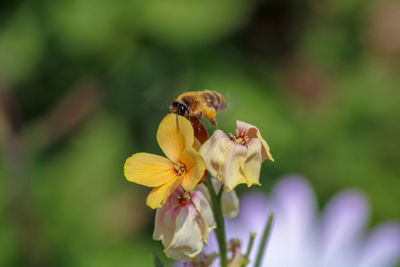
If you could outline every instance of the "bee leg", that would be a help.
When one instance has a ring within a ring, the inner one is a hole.
[[[217,122],[215,118],[213,119],[209,119],[212,124],[216,129],[217,127]]]
[[[203,108],[204,115],[208,118],[215,128],[217,127],[217,123],[215,118],[216,116],[216,112],[214,108],[211,108],[207,106]]]
[[[200,132],[200,125],[202,124],[202,120],[203,112],[200,112],[198,116],[197,124],[197,128]]]
[[[190,122],[190,105],[191,104],[187,105],[187,117]]]

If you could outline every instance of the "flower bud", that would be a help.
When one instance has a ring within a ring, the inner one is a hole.
[[[229,216],[227,217],[233,218],[237,216],[239,211],[239,199],[236,194],[235,190],[228,192],[224,190],[222,193],[221,200],[222,212],[224,216]],[[206,186],[203,183],[198,186],[199,191],[200,189],[210,203],[211,200],[210,194]],[[212,184],[215,192],[218,193],[221,189],[222,185],[222,183],[216,179],[215,178],[211,178]]]

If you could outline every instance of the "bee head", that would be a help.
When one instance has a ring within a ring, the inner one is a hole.
[[[170,109],[171,111],[172,112],[182,116],[185,116],[188,110],[186,105],[178,102],[176,101],[175,100],[172,104]]]

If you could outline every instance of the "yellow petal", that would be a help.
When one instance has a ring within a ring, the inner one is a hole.
[[[254,184],[260,185],[259,180],[260,171],[261,167],[262,160],[261,143],[258,139],[253,139],[246,145],[248,146],[246,159],[243,163],[242,166],[242,170],[244,174],[248,187],[249,187]]]
[[[202,177],[206,169],[205,163],[199,152],[198,152],[193,148],[188,148],[183,151],[181,159],[182,163],[186,166],[186,171],[183,177],[182,187],[187,191],[191,191],[198,184]]]
[[[158,129],[157,134],[157,140],[161,149],[169,159],[175,162],[179,162],[182,152],[187,148],[193,146],[194,140],[194,131],[190,121],[181,116],[176,115],[171,113],[166,116],[161,122]],[[178,122],[179,124],[179,130],[178,127]]]
[[[152,154],[146,153],[137,153],[132,156],[126,160],[124,167],[124,173],[127,180],[135,183],[150,187],[154,187],[162,185],[174,178],[177,174],[174,168],[174,163],[167,159],[167,158]]]
[[[154,209],[162,207],[168,198],[182,182],[183,178],[177,178],[179,179],[174,179],[169,182],[165,184],[155,188],[151,191],[146,200],[146,204],[150,207]]]

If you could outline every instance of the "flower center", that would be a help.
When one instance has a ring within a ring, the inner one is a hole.
[[[183,175],[185,173],[186,169],[184,164],[180,163],[176,163],[174,166],[174,168],[179,176]]]
[[[189,192],[184,192],[178,199],[180,204],[184,206],[190,204],[191,202],[191,197]]]
[[[244,133],[239,133],[239,135],[237,136],[232,136],[234,135],[230,134],[230,140],[231,140],[237,143],[242,145],[246,145],[250,140],[250,138],[243,132]]]

